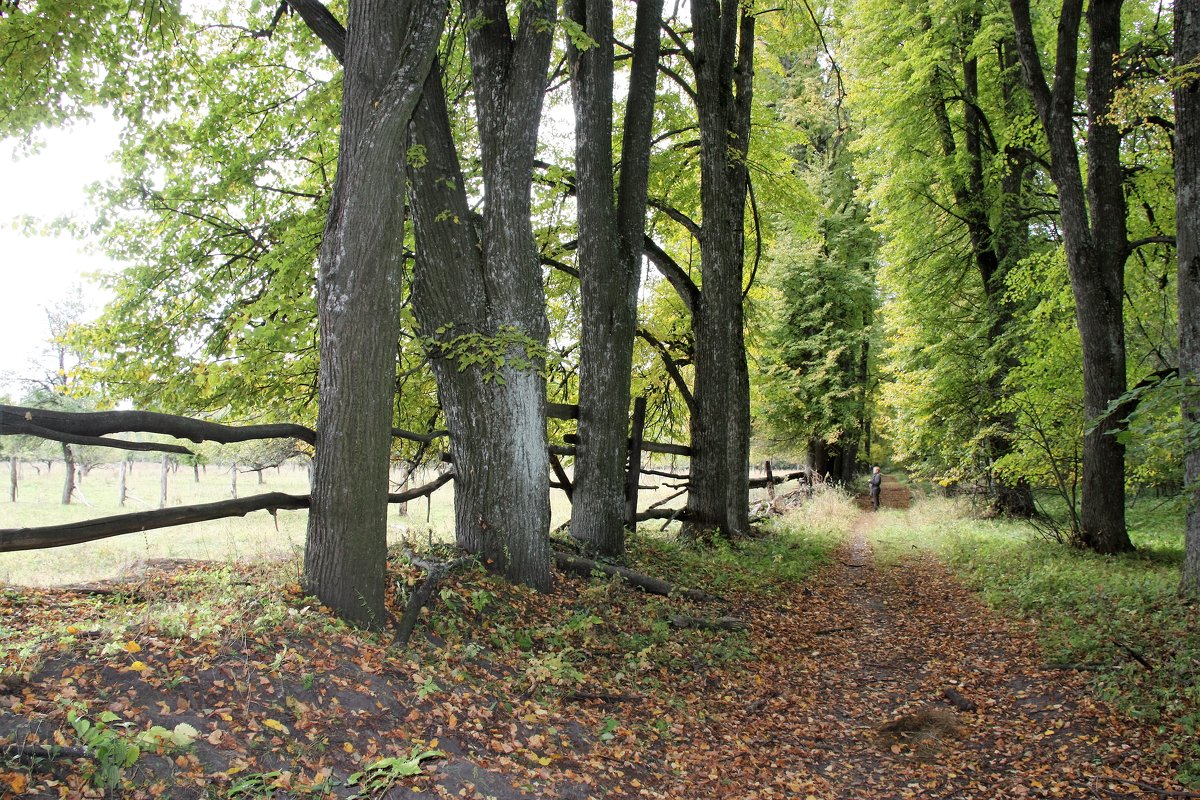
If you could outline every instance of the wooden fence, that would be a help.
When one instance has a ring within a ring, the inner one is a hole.
[[[71,412],[0,405],[0,435],[28,435],[65,443],[139,451],[193,455],[184,445],[116,439],[111,434],[138,432],[167,435],[197,443],[208,441],[226,444],[262,439],[291,438],[315,445],[317,433],[308,427],[292,424],[232,426],[161,413],[133,411]],[[308,508],[310,497],[276,492],[216,502],[109,516],[78,523],[30,528],[0,529],[0,552],[55,547],[100,539],[121,534],[243,515],[252,512]],[[635,399],[629,442],[626,482],[626,524],[633,529],[639,521],[655,520],[680,521],[686,519],[686,508],[664,506],[687,492],[688,475],[642,467],[644,453],[690,456],[692,449],[683,445],[645,440],[646,399],[642,397]],[[578,436],[568,433],[561,444],[549,444],[550,484],[572,498],[574,486],[560,459],[575,456]],[[676,493],[640,511],[637,505],[643,474],[671,479]],[[454,477],[449,470],[431,482],[407,491],[389,494],[389,503],[402,503],[431,494]],[[751,487],[774,487],[782,482],[809,478],[804,470],[776,476],[767,461],[767,478],[751,479]],[[445,429],[422,433],[393,428],[393,436],[426,445],[450,436]],[[547,417],[558,419],[579,419],[578,405],[547,403]],[[448,452],[441,459],[451,461]]]

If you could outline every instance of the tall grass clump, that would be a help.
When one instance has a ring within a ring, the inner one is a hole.
[[[1116,556],[1102,556],[1047,540],[1032,526],[1020,522],[971,519],[963,505],[943,500],[927,500],[907,516],[882,517],[878,528],[879,540],[894,553],[917,547],[934,551],[989,604],[1007,613],[1036,622],[1046,663],[1081,667],[1094,675],[1098,694],[1128,716],[1153,724],[1163,738],[1165,754],[1179,762],[1181,780],[1200,786],[1200,607],[1176,596],[1182,559],[1183,518],[1177,508],[1134,505],[1128,510],[1129,529],[1138,551]]]
[[[817,569],[828,562],[859,514],[850,496],[843,490],[832,487],[819,487],[809,499],[783,516],[768,521],[750,535],[730,540],[720,536],[702,543],[683,543],[674,537],[640,531],[627,537],[629,561],[645,572],[666,578],[683,587],[705,589],[722,595],[743,592],[773,594],[792,590]]]

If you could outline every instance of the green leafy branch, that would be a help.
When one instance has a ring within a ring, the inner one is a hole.
[[[505,383],[502,373],[506,368],[516,371],[535,370],[545,378],[552,355],[546,346],[515,326],[502,326],[492,335],[476,332],[452,335],[453,325],[445,325],[437,329],[432,336],[421,337],[421,341],[432,358],[445,358],[453,363],[460,373],[469,368],[478,368],[485,382]]]

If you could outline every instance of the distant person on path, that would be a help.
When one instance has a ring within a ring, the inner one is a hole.
[[[882,474],[879,466],[875,466],[869,481],[870,494],[874,510],[878,511],[880,507],[881,492]]]

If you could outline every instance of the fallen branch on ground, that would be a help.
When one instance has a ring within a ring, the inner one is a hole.
[[[1154,794],[1166,797],[1189,798],[1200,798],[1200,793],[1178,790],[1163,789],[1148,783],[1141,781],[1111,776],[1085,776],[1094,781],[1103,782],[1110,781],[1135,786],[1144,791],[1150,792]]]
[[[641,702],[645,699],[642,696],[578,691],[565,695],[565,699],[579,702],[596,700],[608,703],[635,702]]]
[[[629,584],[650,593],[665,596],[681,596],[697,602],[722,601],[720,597],[695,589],[679,589],[666,581],[639,573],[627,568],[606,564],[555,550],[554,554],[556,566],[561,570],[579,575],[589,579],[595,571],[611,576],[619,576]]]
[[[426,578],[414,591],[407,604],[403,615],[397,624],[395,637],[393,643],[402,646],[406,645],[410,639],[421,610],[428,604],[437,586],[444,577],[457,569],[475,561],[475,557],[468,555],[448,561],[430,561],[421,558],[406,549],[402,552],[411,563],[426,570]]]
[[[673,615],[669,617],[670,626],[681,629],[720,630],[746,630],[749,626],[744,620],[730,616],[724,616],[714,619],[710,619],[684,615]]]
[[[25,744],[9,744],[0,746],[0,757],[13,760],[24,761],[30,761],[46,759],[65,759],[94,758],[93,754],[85,747],[62,747],[55,745]]]

